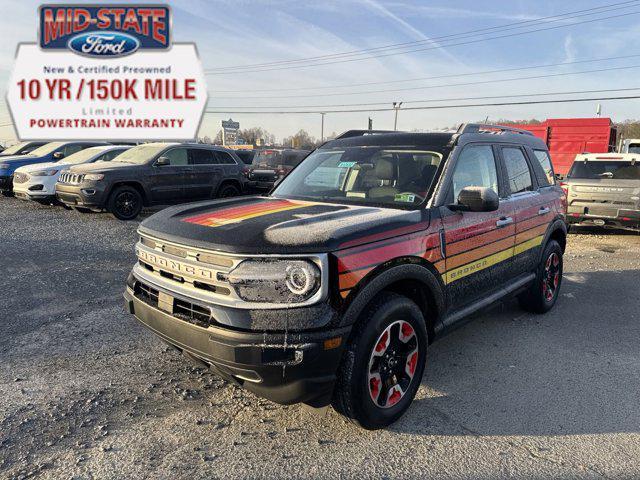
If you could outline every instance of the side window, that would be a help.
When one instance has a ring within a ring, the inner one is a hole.
[[[167,157],[170,161],[170,166],[184,166],[188,165],[188,160],[187,149],[183,148],[174,148],[161,155]]]
[[[216,164],[217,162],[211,150],[203,149],[190,149],[191,160],[191,164],[196,165],[207,165]]]
[[[237,163],[236,162],[230,154],[226,152],[219,151],[215,151],[215,154],[218,160],[218,163],[228,165],[234,165]]]
[[[554,173],[550,157],[547,151],[539,150],[534,150],[535,156],[543,170],[545,175],[544,178],[538,178],[539,186],[546,186],[555,184],[555,180]]]
[[[109,161],[116,157],[119,154],[123,152],[120,150],[113,150],[105,153],[96,159],[95,161],[98,162],[103,161],[101,162]]]
[[[488,188],[494,190],[498,195],[498,179],[495,158],[492,147],[488,145],[473,145],[465,148],[460,155],[457,162],[453,176],[453,201],[457,203],[458,195],[463,188],[471,186]]]
[[[83,149],[88,147],[88,145],[76,144],[69,144],[71,145],[66,145],[63,150],[64,152],[64,156],[67,157],[73,154],[78,152]]]
[[[533,184],[529,167],[523,152],[520,148],[510,147],[502,148],[502,153],[507,174],[510,191],[512,194],[524,192],[533,190]]]

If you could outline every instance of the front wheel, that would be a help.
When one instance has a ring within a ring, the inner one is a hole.
[[[115,189],[110,196],[108,201],[107,208],[110,213],[116,218],[120,220],[131,220],[137,217],[142,210],[143,202],[142,196],[135,188],[128,186],[122,186]]]
[[[534,313],[538,313],[542,314],[548,312],[555,304],[557,300],[562,281],[563,271],[563,254],[562,249],[556,240],[550,240],[547,244],[544,250],[541,262],[536,273],[536,280],[529,288],[529,290],[522,294],[519,298],[520,305],[526,310]]]
[[[365,310],[357,324],[340,366],[332,403],[336,410],[364,428],[373,430],[386,427],[400,418],[411,404],[420,384],[426,362],[427,334],[424,318],[421,311],[415,303],[403,296],[394,293],[384,292]]]

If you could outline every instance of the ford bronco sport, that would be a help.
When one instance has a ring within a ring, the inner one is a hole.
[[[384,427],[398,419],[411,403],[422,380],[428,345],[473,313],[509,295],[518,295],[523,308],[543,314],[554,306],[561,284],[566,234],[563,191],[554,183],[546,144],[527,132],[508,128],[470,124],[455,133],[375,133],[353,130],[321,146],[296,167],[269,196],[208,201],[166,209],[141,222],[136,250],[138,260],[128,278],[124,296],[127,309],[148,328],[189,357],[207,365],[221,376],[273,401],[286,404],[303,402],[316,407],[329,405],[368,430]]]

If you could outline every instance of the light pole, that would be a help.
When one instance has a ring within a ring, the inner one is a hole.
[[[398,131],[397,130],[398,113],[400,109],[403,102],[393,102],[393,107],[395,111],[394,127],[394,131]]]
[[[325,113],[323,112],[321,112],[321,142],[325,141],[324,140],[324,123]]]

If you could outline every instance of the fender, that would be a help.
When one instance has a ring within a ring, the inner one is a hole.
[[[435,314],[431,322],[433,329],[439,324],[446,309],[446,304],[443,284],[433,265],[420,263],[402,263],[382,266],[372,272],[360,282],[365,286],[360,288],[355,297],[351,301],[345,311],[340,322],[340,326],[353,325],[358,319],[363,310],[373,299],[379,293],[391,285],[400,281],[414,280],[423,284],[429,300],[430,307],[434,309]]]
[[[112,183],[111,183],[106,191],[105,196],[105,204],[106,204],[111,194],[116,187],[122,185],[127,185],[132,186],[134,185],[138,187],[142,190],[144,196],[143,201],[143,205],[148,206],[151,202],[151,197],[146,185],[136,180],[117,179]]]
[[[558,231],[561,231],[564,237],[567,238],[567,227],[565,222],[561,217],[557,217],[556,219],[552,221],[547,230],[544,237],[542,244],[543,248],[541,248],[539,253],[538,264],[542,261],[542,257],[544,253],[544,248],[550,239],[552,235]]]

